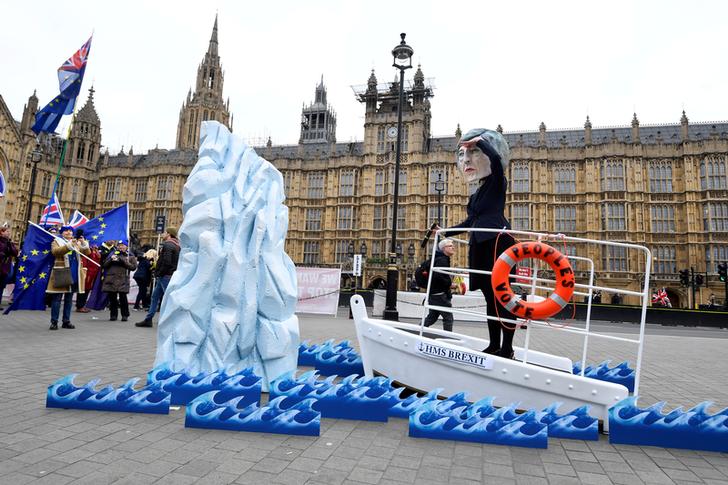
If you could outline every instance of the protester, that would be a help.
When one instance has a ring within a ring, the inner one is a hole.
[[[137,264],[137,260],[135,256],[129,254],[127,245],[125,241],[119,241],[103,262],[105,273],[104,279],[102,285],[102,290],[108,295],[110,310],[110,321],[116,321],[118,317],[119,309],[121,310],[121,321],[127,321],[130,314],[127,297],[130,286],[130,271],[136,270]]]
[[[97,245],[92,245],[90,248],[89,258],[94,261],[92,262],[83,257],[82,264],[86,270],[85,285],[86,292],[76,294],[76,311],[82,313],[89,313],[90,311],[86,306],[87,301],[95,280],[100,273],[101,259],[101,254]]]
[[[83,236],[73,240],[73,227],[65,226],[60,229],[61,237],[56,237],[51,244],[51,252],[55,258],[53,268],[50,274],[48,285],[46,292],[50,295],[51,311],[51,322],[49,330],[57,330],[61,303],[63,299],[62,328],[72,329],[76,328],[71,322],[71,317],[73,293],[77,292],[84,293],[86,271],[82,264],[79,252],[85,255],[90,253],[89,245]]]
[[[164,241],[159,252],[154,272],[156,279],[149,310],[144,320],[135,324],[138,327],[153,327],[153,318],[158,309],[161,305],[162,298],[173,273],[177,268],[180,250],[180,244],[177,238],[177,229],[174,227],[167,227],[163,237]]]
[[[483,129],[474,129],[463,135],[458,146],[458,166],[468,182],[478,181],[480,188],[470,197],[467,207],[467,219],[453,228],[479,228],[510,229],[510,224],[504,215],[507,182],[504,171],[509,161],[509,147],[504,137],[499,132]],[[481,290],[487,303],[486,311],[488,316],[494,318],[488,320],[489,337],[489,346],[482,352],[512,359],[514,354],[512,344],[516,325],[501,321],[502,318],[516,320],[516,316],[509,312],[496,301],[491,284],[491,276],[477,273],[469,273],[470,291]],[[469,251],[469,265],[471,269],[491,271],[495,261],[501,253],[514,244],[514,240],[509,234],[492,232],[476,232],[470,232]],[[459,234],[448,231],[448,235]]]
[[[152,278],[152,261],[145,256],[146,251],[152,250],[150,246],[144,246],[137,256],[138,265],[133,277],[137,284],[138,290],[134,306],[134,310],[139,310],[143,308],[148,310],[151,296],[149,292],[149,288]]]
[[[6,221],[0,228],[0,304],[2,301],[3,293],[4,293],[6,285],[13,274],[14,263],[19,254],[17,246],[10,238],[10,227]]]
[[[431,275],[430,292],[428,296],[428,301],[430,305],[434,305],[442,307],[452,307],[452,278],[447,274],[435,271]],[[456,250],[452,239],[442,239],[438,245],[438,249],[435,254],[434,267],[451,267],[450,259]],[[443,322],[443,329],[447,331],[453,331],[453,313],[432,308],[429,312],[425,319],[424,324],[427,328],[431,326],[442,316]]]

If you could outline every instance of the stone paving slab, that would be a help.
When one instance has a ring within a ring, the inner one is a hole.
[[[153,363],[157,330],[135,328],[132,322],[144,316],[136,311],[129,323],[109,322],[106,312],[73,315],[77,329],[48,332],[48,312],[16,312],[0,318],[0,484],[47,483],[185,484],[270,483],[294,484],[403,483],[631,484],[728,483],[728,454],[609,444],[606,435],[596,442],[550,439],[547,451],[408,438],[406,420],[393,419],[386,423],[322,419],[321,437],[298,437],[184,428],[184,408],[173,410],[169,416],[45,409],[46,386],[67,373],[79,372],[78,384],[99,376],[103,383],[118,385],[135,376],[143,378]],[[728,378],[724,361],[727,331],[654,327],[649,326],[646,340],[640,404],[647,405],[665,399],[669,408],[688,407],[707,399],[728,407]],[[357,347],[353,323],[341,308],[339,317],[300,316],[302,338],[315,342],[348,339]],[[573,334],[533,328],[530,339],[533,348],[564,355],[576,360],[581,357],[581,339]],[[636,346],[592,338],[587,362],[596,364],[606,359],[635,362]],[[634,336],[634,325],[602,323],[594,326],[601,331]],[[472,335],[487,335],[484,326],[456,321],[456,329]],[[515,340],[521,345],[526,332],[520,331]]]

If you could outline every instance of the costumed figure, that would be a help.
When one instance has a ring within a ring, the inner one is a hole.
[[[498,132],[485,129],[473,129],[463,135],[458,146],[457,163],[467,182],[479,182],[479,188],[470,198],[467,207],[467,219],[452,228],[480,228],[511,229],[510,223],[504,214],[507,184],[505,170],[509,161],[510,153],[508,145],[504,137]],[[471,291],[481,290],[487,303],[487,314],[496,320],[488,320],[489,344],[483,352],[513,359],[513,341],[515,325],[501,321],[503,318],[516,320],[516,316],[509,312],[497,302],[491,284],[491,275],[470,272],[469,287]],[[488,232],[471,232],[469,243],[469,265],[471,269],[490,271],[499,255],[516,242],[509,234]],[[448,230],[448,235],[459,234]]]
[[[51,252],[55,258],[46,292],[50,295],[51,311],[51,319],[50,330],[57,330],[61,303],[63,299],[62,328],[72,329],[76,327],[71,323],[72,299],[75,292],[82,293],[86,292],[85,283],[86,271],[81,262],[81,257],[79,253],[86,255],[90,253],[89,245],[83,236],[73,240],[73,227],[65,226],[60,229],[61,237],[56,237],[51,244]]]

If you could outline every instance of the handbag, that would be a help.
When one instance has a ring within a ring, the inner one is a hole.
[[[73,280],[70,268],[53,268],[53,284],[55,288],[63,288],[67,287],[72,286]]]

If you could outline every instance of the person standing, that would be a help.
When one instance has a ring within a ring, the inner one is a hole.
[[[121,321],[127,321],[130,314],[127,297],[130,286],[130,271],[136,270],[137,264],[136,257],[128,253],[128,247],[125,241],[121,240],[116,244],[114,249],[110,251],[103,263],[105,271],[105,276],[102,285],[102,290],[108,295],[110,311],[110,321],[117,321],[119,309],[121,310]]]
[[[97,245],[92,245],[90,248],[89,258],[93,261],[89,261],[85,257],[82,261],[82,265],[86,270],[85,285],[86,292],[77,294],[76,299],[76,311],[80,313],[89,313],[90,311],[86,306],[87,301],[95,280],[100,271],[101,263],[101,255]]]
[[[0,303],[1,303],[4,291],[9,277],[12,276],[13,265],[19,253],[16,244],[10,239],[10,229],[7,222],[0,226]]]
[[[151,261],[145,257],[145,252],[151,249],[150,247],[146,246],[142,249],[145,251],[137,256],[138,264],[137,269],[133,276],[138,286],[138,291],[134,305],[134,310],[148,309],[150,304],[149,286],[151,282],[152,276]]]
[[[428,297],[429,304],[444,307],[452,307],[452,279],[449,274],[433,271],[431,278],[430,291]],[[434,267],[450,267],[451,263],[450,259],[455,251],[453,240],[447,238],[440,241],[435,256]],[[453,313],[435,309],[430,309],[423,324],[427,327],[431,327],[442,315],[443,323],[443,329],[447,331],[453,331]]]
[[[177,268],[180,250],[180,243],[177,237],[177,229],[174,227],[167,227],[165,232],[162,237],[164,241],[159,252],[154,272],[156,277],[155,285],[152,294],[149,310],[144,320],[135,324],[138,327],[153,327],[153,318],[158,309],[161,305],[162,298],[171,279],[172,275]]]
[[[477,191],[470,197],[467,207],[467,219],[452,228],[477,228],[510,229],[510,223],[504,214],[507,184],[505,169],[509,161],[510,154],[508,145],[505,139],[499,132],[485,129],[473,129],[463,135],[458,145],[457,160],[458,166],[468,182],[478,181],[479,185]],[[512,343],[516,326],[499,320],[503,318],[516,320],[516,316],[509,312],[496,301],[491,283],[491,275],[471,273],[469,279],[471,291],[480,290],[484,295],[487,305],[486,311],[488,316],[489,344],[483,352],[506,358],[513,358],[514,354]],[[469,268],[491,272],[495,259],[515,242],[510,234],[491,232],[476,232],[470,232],[469,249]],[[455,235],[459,232],[448,231],[447,235]]]
[[[85,293],[85,279],[86,271],[81,262],[81,257],[79,253],[86,255],[90,253],[89,245],[83,236],[73,240],[73,227],[65,226],[60,229],[61,237],[56,237],[51,244],[51,252],[55,258],[51,272],[46,293],[50,296],[51,310],[51,322],[49,330],[57,330],[61,304],[61,300],[63,300],[62,328],[71,329],[76,328],[70,321],[73,304],[73,294],[77,292]]]

